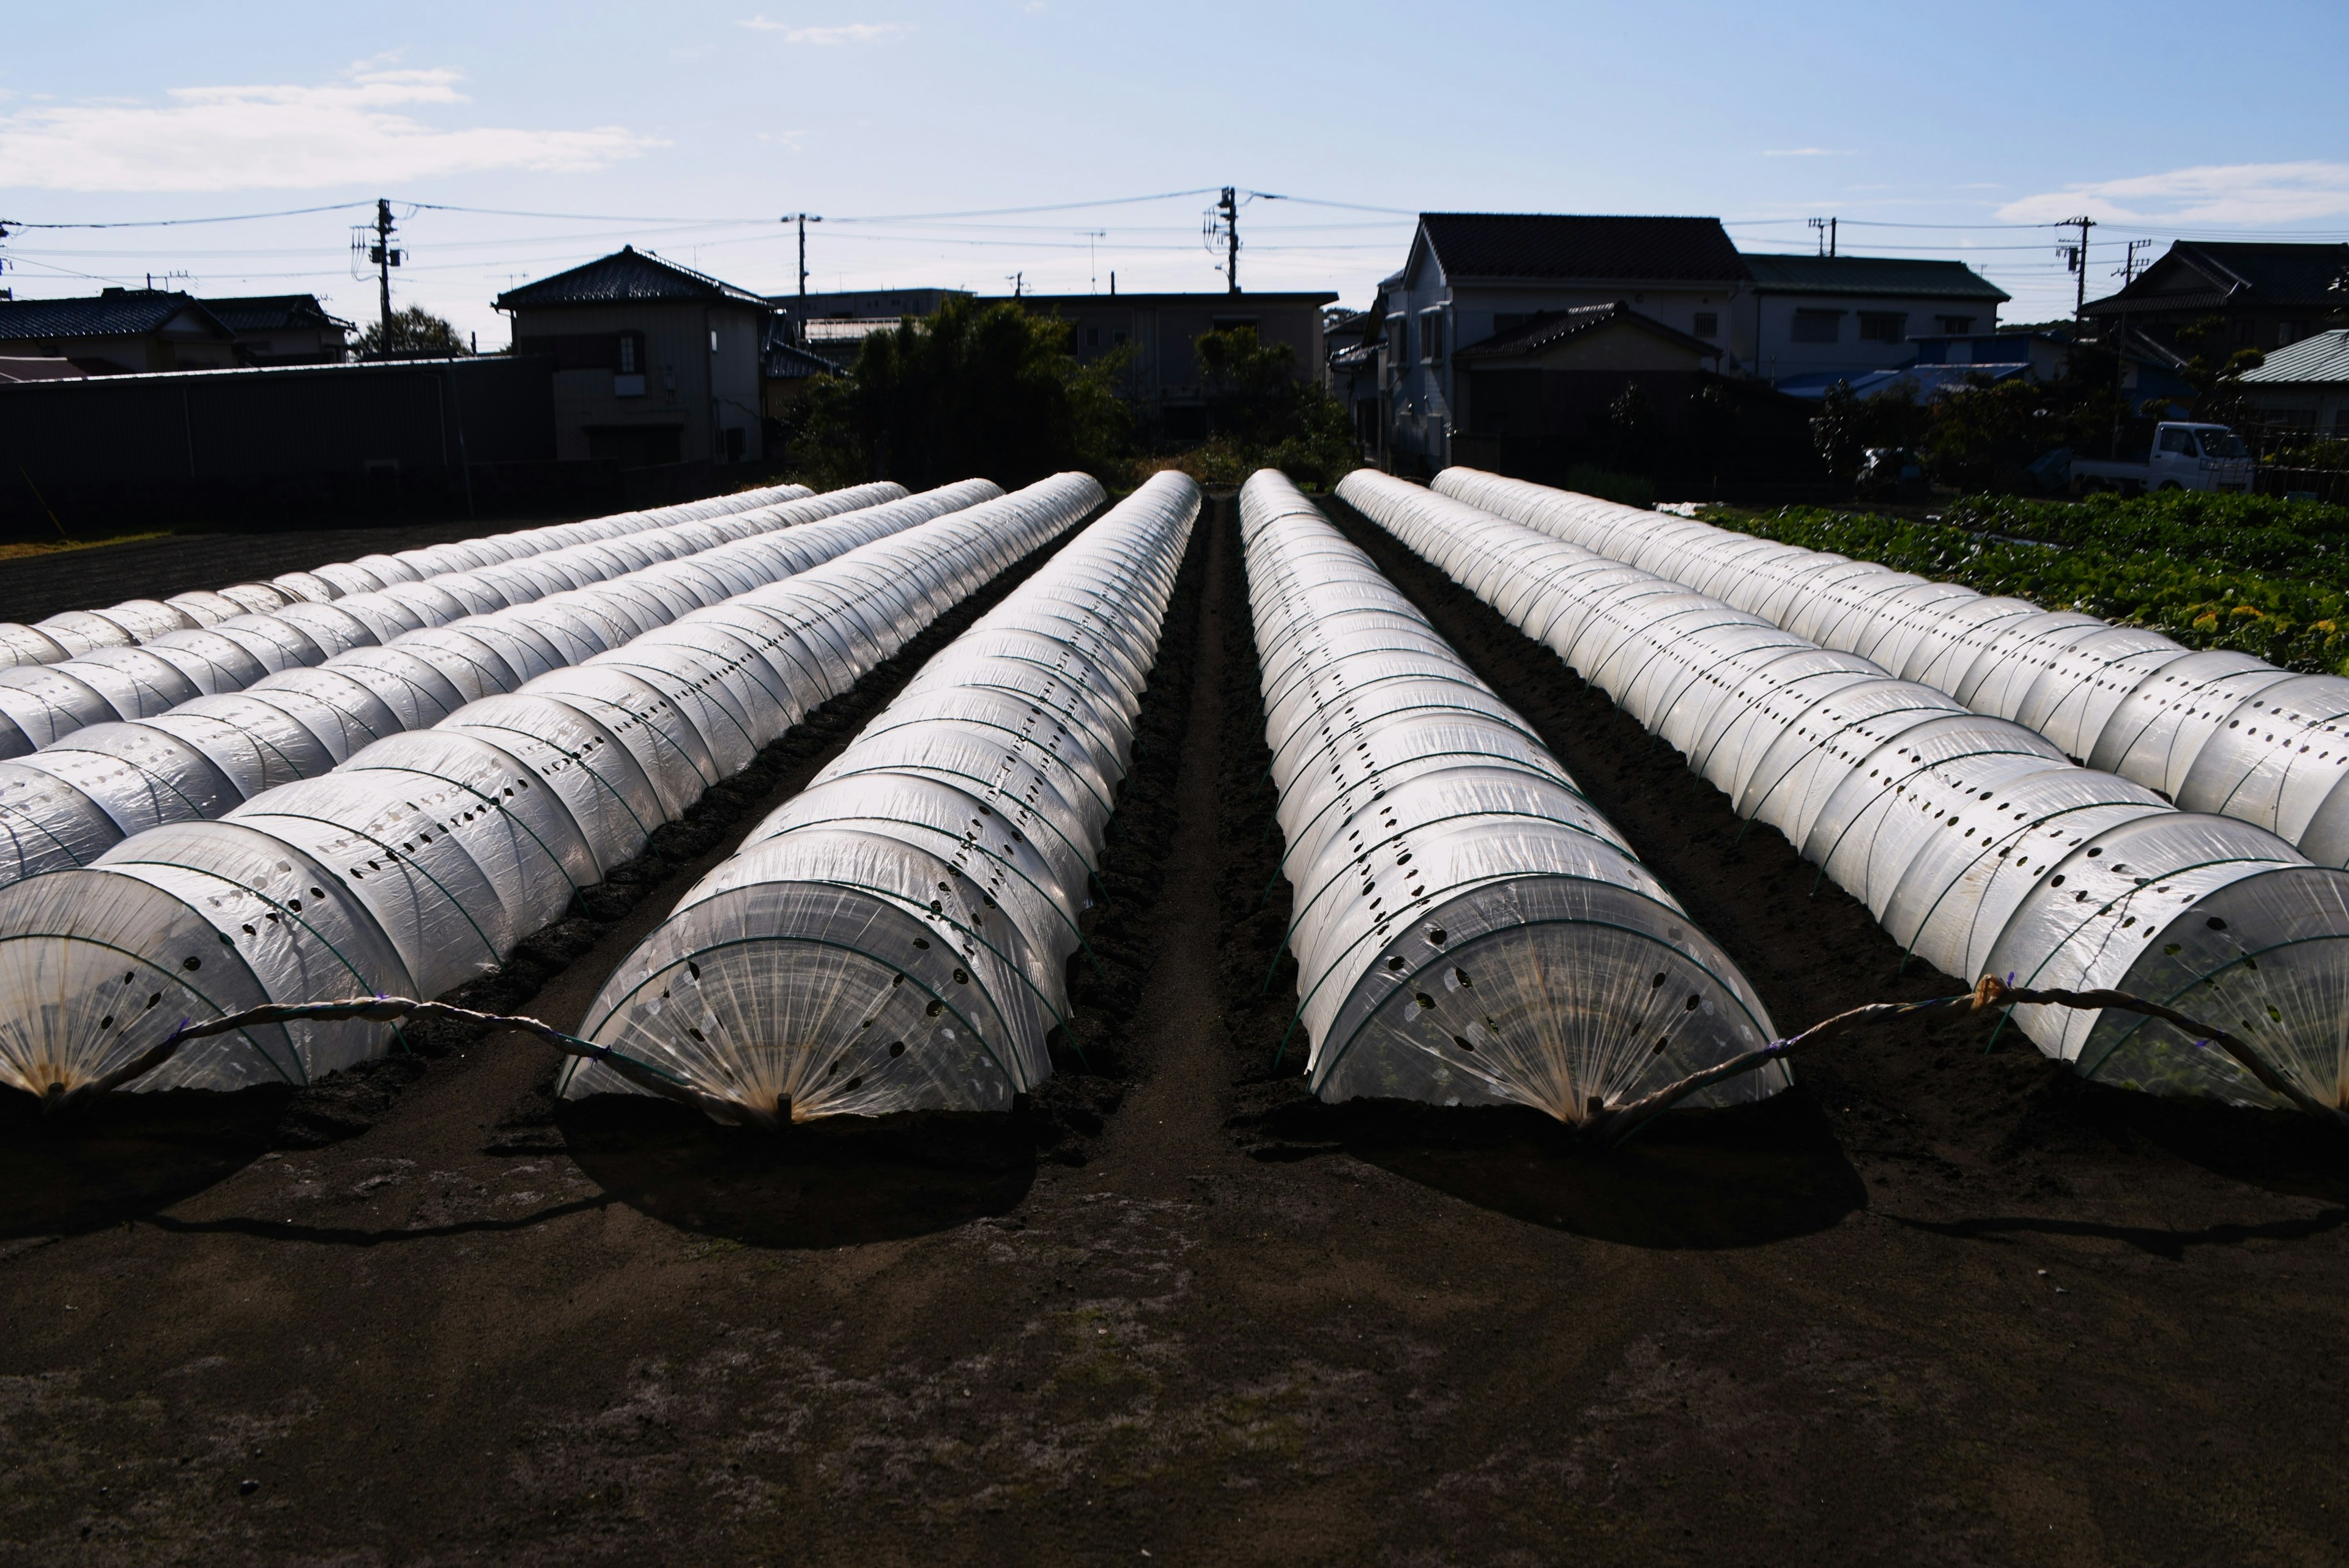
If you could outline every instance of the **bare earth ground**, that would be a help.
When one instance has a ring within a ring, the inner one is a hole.
[[[1319,1106],[1268,1064],[1294,994],[1257,995],[1284,920],[1237,542],[1226,503],[1194,549],[1089,929],[1105,970],[1083,987],[1086,1070],[1064,1073],[1015,1130],[939,1118],[857,1136],[829,1128],[770,1143],[705,1130],[643,1102],[548,1109],[551,1054],[501,1036],[340,1098],[228,1111],[136,1106],[78,1131],[0,1130],[0,1554],[7,1563],[2335,1563],[2344,1557],[2344,1150],[2294,1123],[2207,1113],[2079,1088],[2013,1038],[1983,1056],[1981,1027],[1852,1040],[1801,1069],[1801,1088],[1754,1113],[1681,1120],[1603,1160],[1561,1150],[1536,1118]],[[1721,797],[1492,614],[1359,524],[1353,532],[1551,744],[1792,1027],[1860,1000],[1937,994],[1857,908],[1764,829],[1743,838]],[[547,982],[530,1010],[569,1026],[625,948],[728,843],[705,822],[702,844]],[[906,671],[895,669],[773,769],[768,801],[786,797]]]

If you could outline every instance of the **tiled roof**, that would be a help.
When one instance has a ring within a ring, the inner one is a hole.
[[[2267,354],[2262,365],[2240,377],[2246,384],[2349,383],[2349,329],[2333,329],[2318,333]]]
[[[182,292],[110,289],[98,295],[56,299],[0,301],[0,341],[122,335],[139,336],[158,331],[184,311],[193,314],[198,325],[224,338],[229,334],[201,303]]]
[[[626,245],[621,251],[553,276],[505,292],[495,302],[498,307],[667,301],[725,301],[768,308],[764,297]]]
[[[1476,277],[1571,280],[1732,283],[1748,279],[1748,270],[1717,218],[1428,212],[1420,214],[1420,225],[1449,279],[1457,282]]]
[[[1632,309],[1628,304],[1619,301],[1610,304],[1581,307],[1537,315],[1520,325],[1458,349],[1456,358],[1490,358],[1537,354],[1561,340],[1619,323],[1636,326],[1712,357],[1722,354],[1720,346],[1692,335]]]
[[[1743,258],[1758,285],[1766,292],[1916,296],[2004,302],[2012,296],[1958,261],[1796,254],[1746,253]]]
[[[243,332],[298,327],[351,328],[352,324],[331,316],[312,294],[270,296],[245,296],[207,299],[202,302],[213,316],[233,331]]]
[[[2339,307],[2343,297],[2331,290],[2349,271],[2349,245],[2315,243],[2213,242],[2179,241],[2118,294],[2086,304],[2087,315],[2114,315],[2135,311],[2193,309],[2230,304],[2321,310]]]

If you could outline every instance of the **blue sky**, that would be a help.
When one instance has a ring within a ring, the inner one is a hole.
[[[375,293],[348,266],[349,211],[164,228],[46,230],[15,224],[196,219],[394,198],[412,258],[397,289],[502,345],[496,291],[632,242],[758,290],[790,289],[796,258],[779,213],[810,210],[812,288],[942,284],[998,292],[1016,271],[1031,289],[1221,287],[1198,232],[1211,186],[1267,192],[1242,210],[1244,285],[1333,289],[1356,304],[1401,261],[1412,210],[1431,209],[1718,214],[1748,250],[1809,250],[1808,216],[1837,215],[1847,251],[1964,257],[2017,296],[2010,319],[2068,313],[2072,287],[2044,222],[2092,212],[2091,294],[2110,290],[2126,240],[2194,234],[2349,239],[2349,120],[2340,113],[2349,5],[1699,4],[1144,5],[1097,0],[490,4],[414,0],[396,9],[264,4],[44,6],[13,15],[0,70],[0,250],[19,298],[157,276],[204,293],[319,291],[347,316],[371,313]],[[992,211],[1165,193],[1165,199],[1038,212]]]

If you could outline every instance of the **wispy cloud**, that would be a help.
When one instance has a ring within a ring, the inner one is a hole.
[[[0,114],[0,188],[124,191],[207,191],[245,189],[298,189],[415,180],[492,168],[573,173],[595,170],[664,143],[614,125],[576,130],[434,127],[399,111],[409,107],[461,105],[460,73],[444,69],[382,68],[369,61],[326,85],[184,88],[169,90],[166,102],[84,102]]]
[[[1803,158],[1851,156],[1851,150],[1839,150],[1814,147],[1766,150],[1761,154],[1765,157],[1796,157]]]
[[[2193,167],[2150,175],[2073,184],[2057,191],[2025,196],[1999,209],[1999,216],[2010,222],[2054,222],[2083,213],[2102,222],[2157,222],[2219,225],[2270,225],[2349,216],[2349,163],[2310,161]]]
[[[876,43],[910,34],[915,28],[906,24],[853,24],[824,26],[800,26],[771,20],[761,14],[737,22],[737,26],[752,30],[779,33],[785,43],[820,46]]]

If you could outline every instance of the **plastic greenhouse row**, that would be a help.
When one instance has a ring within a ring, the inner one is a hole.
[[[446,574],[471,573],[568,547],[607,541],[681,522],[715,520],[810,496],[805,486],[782,485],[665,507],[359,558],[222,589],[129,601],[104,610],[69,611],[29,625],[0,622],[0,670],[24,665],[51,665],[101,650],[151,645],[178,632],[206,628],[300,603],[322,603],[423,583]],[[394,593],[386,603],[393,607],[434,602]]]
[[[747,536],[614,577],[373,645],[345,649],[316,666],[281,670],[243,691],[193,698],[150,717],[90,725],[33,754],[0,763],[0,884],[89,861],[125,836],[168,822],[218,817],[267,789],[325,773],[372,741],[439,724],[464,704],[537,682],[562,681],[569,691],[609,687],[613,676],[554,673],[597,658],[676,618],[820,562],[872,540],[1001,494],[988,480],[968,480],[909,499],[894,484],[839,491],[750,514],[767,520]],[[71,665],[11,674],[51,679]]]
[[[1267,727],[1294,911],[1288,943],[1297,957],[1309,1084],[1325,1099],[1385,1096],[1450,1105],[1526,1103],[1570,1123],[1764,1045],[1775,1031],[1749,982],[1662,887],[1522,719],[1478,680],[1413,606],[1277,470],[1261,470],[1242,488],[1241,512]],[[1752,1101],[1786,1085],[1776,1064],[1706,1092],[1700,1105]]]
[[[1862,654],[1898,676],[1940,689],[1974,711],[2014,721],[2049,739],[2074,761],[2133,780],[2188,810],[2220,813],[2278,833],[2319,864],[2349,867],[2349,678],[2284,671],[2240,651],[2189,649],[2157,633],[1930,580],[1884,567],[1468,469],[1452,469],[1437,477],[1436,490],[1710,593],[1827,647]]]
[[[874,540],[783,580],[696,610],[585,665],[463,706],[435,727],[376,741],[329,774],[264,791],[222,819],[163,825],[124,840],[87,869],[56,872],[0,891],[0,1078],[41,1096],[78,1089],[159,1046],[179,1025],[265,1006],[382,995],[430,996],[497,967],[519,940],[563,914],[576,893],[640,852],[649,836],[820,703],[843,691],[945,611],[1099,505],[1101,490],[1084,475],[1065,475]],[[134,1087],[233,1088],[253,1082],[310,1080],[386,1047],[384,1025],[338,1021],[249,1027],[189,1047]]]
[[[2324,1107],[2349,1104],[2349,873],[2313,864],[2276,836],[2226,817],[2181,812],[2139,784],[2074,765],[2047,739],[1847,652],[1831,650],[1711,596],[1443,495],[1381,475],[1356,472],[1340,484],[1340,496],[1552,650],[1728,795],[1739,815],[1769,824],[1868,908],[1911,954],[1961,978],[1992,975],[2031,988],[2121,989],[2237,1030],[2269,1067]],[[2164,1092],[2200,1092],[2251,1105],[2281,1101],[2220,1049],[2139,1015],[2023,1006],[2014,1019],[2044,1051],[2099,1079]]]
[[[902,487],[885,484],[811,497],[712,519],[680,521],[608,540],[576,543],[509,562],[345,596],[334,603],[298,601],[270,610],[240,614],[201,629],[172,629],[139,646],[103,647],[60,662],[0,670],[0,756],[17,756],[42,748],[89,725],[153,717],[200,696],[225,695],[306,669],[343,655],[408,641],[428,646],[446,642],[434,634],[479,616],[532,603],[543,597],[618,579],[763,532],[905,495]]]
[[[1134,727],[1177,572],[1202,500],[1196,485],[1178,473],[1159,473],[1090,527],[923,668],[895,701],[801,794],[754,829],[617,967],[587,1013],[585,1037],[688,1082],[699,1095],[754,1124],[926,1109],[1005,1111],[1051,1072],[1047,1035],[1068,1013],[1066,977],[1118,787],[1130,766]],[[574,1060],[560,1086],[567,1096],[635,1088],[605,1066]]]

